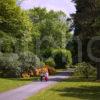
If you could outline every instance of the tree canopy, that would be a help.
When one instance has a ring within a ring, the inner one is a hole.
[[[88,62],[92,63],[93,65],[93,63],[97,66],[99,66],[99,62],[95,61],[97,60],[93,61],[94,60],[89,57],[89,53],[87,49],[88,49],[88,44],[91,40],[92,39],[97,36],[100,36],[100,12],[99,14],[100,10],[100,1],[98,0],[73,0],[76,4],[76,14],[73,15],[75,30],[74,36],[78,36],[82,42],[82,60]],[[90,49],[92,50],[92,55],[96,57],[96,58],[100,57],[100,51],[99,53],[100,49],[99,51],[100,46],[98,40],[97,41],[95,40]],[[100,67],[97,67],[99,72],[98,71],[98,76],[100,79]],[[77,48],[78,48],[76,44],[76,51],[78,51]],[[75,54],[78,55],[78,52]]]
[[[3,1],[5,0],[0,0],[0,45],[0,55],[1,53],[0,60],[0,76],[7,77],[19,77],[24,71],[28,72],[32,70],[34,67],[41,66],[45,65],[46,60],[47,61],[55,63],[53,58],[52,55],[52,51],[55,49],[65,49],[67,43],[70,37],[69,26],[67,22],[67,18],[63,11],[56,11],[58,12],[51,10],[52,11],[47,11],[46,8],[35,8],[28,10],[22,10],[20,6],[20,3],[24,0],[9,0]],[[50,57],[53,60],[49,60]],[[9,70],[9,73],[6,72]]]
[[[38,39],[40,39],[41,44],[39,50],[40,48],[41,54],[46,54],[46,51],[51,50],[53,48],[65,48],[68,40],[69,37],[70,39],[70,34],[68,30],[68,24],[66,20],[67,19],[65,14],[63,12],[59,12],[49,11],[49,12],[44,8],[34,8],[36,9],[31,9],[29,12],[30,17],[33,23],[34,28],[33,31],[35,31],[36,34],[33,35],[36,35]],[[36,39],[35,41],[37,41]]]

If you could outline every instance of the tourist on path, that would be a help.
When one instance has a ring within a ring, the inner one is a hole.
[[[45,81],[48,81],[49,73],[47,71],[45,74]]]
[[[41,83],[43,80],[44,74],[45,73],[41,72],[40,77]]]

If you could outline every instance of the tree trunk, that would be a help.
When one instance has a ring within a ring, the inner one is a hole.
[[[97,80],[100,80],[100,63],[98,64],[97,65]]]

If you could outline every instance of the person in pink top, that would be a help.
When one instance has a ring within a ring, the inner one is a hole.
[[[45,81],[47,82],[48,81],[49,73],[47,71],[45,74]]]

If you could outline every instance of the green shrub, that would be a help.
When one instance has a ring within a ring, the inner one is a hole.
[[[71,69],[75,69],[77,67],[73,66],[75,65],[69,64],[67,66],[66,64],[66,69],[71,68]]]
[[[31,52],[27,52],[29,51],[21,53],[20,54],[20,58],[19,59],[21,63],[21,67],[22,71],[27,71],[31,70],[35,67],[38,67],[40,64],[40,59],[35,55]]]
[[[65,68],[67,64],[68,65],[72,64],[72,59],[71,52],[69,50],[63,49],[57,49],[53,51],[53,55],[56,66],[56,68]]]
[[[42,51],[41,53],[43,58],[49,58],[51,55],[52,49],[51,48],[47,48],[43,50]]]
[[[48,58],[45,62],[45,64],[51,66],[51,67],[55,67],[55,63],[53,58]]]
[[[1,54],[0,57],[0,76],[3,77],[20,77],[21,70],[20,66],[20,62],[18,61],[18,57],[19,58],[17,54],[9,53],[11,54]]]
[[[21,75],[21,68],[20,67],[10,66],[12,65],[5,67],[5,69],[4,69],[2,74],[1,75],[2,77],[13,78],[20,77]]]
[[[18,56],[18,54],[10,53],[9,54],[7,53],[3,54],[5,53],[0,53],[0,76],[3,77],[13,77],[11,78],[16,77],[21,77],[21,74],[24,72],[31,72],[29,71],[34,69],[34,67],[37,67],[38,65],[38,67],[43,65],[42,61],[41,63],[40,60],[37,56],[30,52],[22,52],[24,53],[20,53]]]
[[[38,67],[44,67],[45,65],[45,63],[41,61]]]
[[[43,62],[41,62],[39,57],[36,55],[34,55],[33,59],[34,67],[38,67],[43,65]]]
[[[92,65],[88,63],[87,63],[84,62],[80,63],[76,65],[75,76],[86,78],[92,77],[96,76],[96,70]]]

